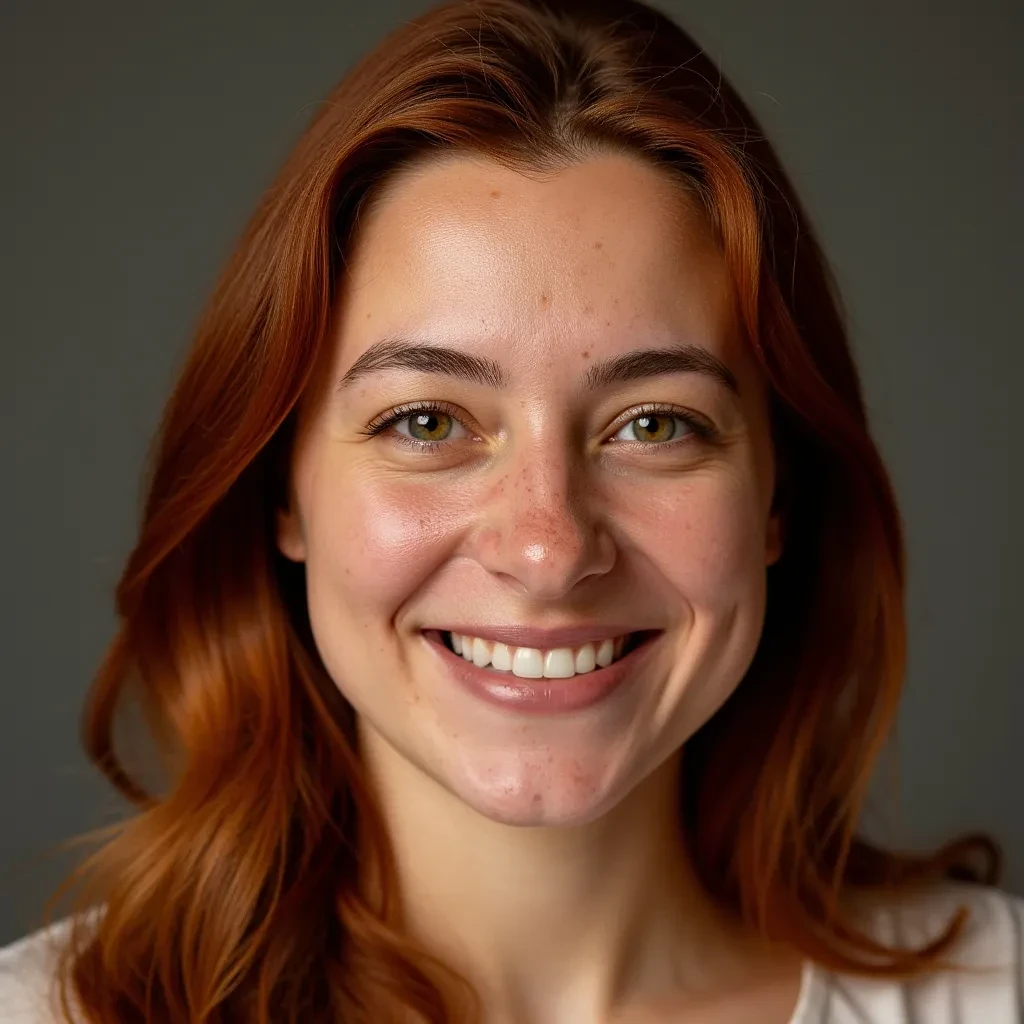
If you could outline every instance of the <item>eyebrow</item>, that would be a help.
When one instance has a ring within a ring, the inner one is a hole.
[[[390,337],[371,345],[339,380],[336,390],[341,392],[371,374],[390,369],[408,369],[428,373],[445,375],[495,388],[507,387],[509,379],[503,367],[496,361],[445,347]],[[592,365],[584,376],[582,385],[589,390],[595,390],[617,383],[663,375],[686,372],[703,374],[719,382],[738,395],[739,389],[735,375],[724,363],[706,349],[693,343],[665,348],[637,350]]]

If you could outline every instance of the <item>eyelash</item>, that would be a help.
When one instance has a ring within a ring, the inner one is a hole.
[[[704,442],[712,442],[717,436],[717,430],[711,423],[688,410],[650,402],[630,411],[631,415],[620,420],[615,429],[615,433],[634,420],[646,415],[671,416],[682,421]],[[415,414],[426,413],[442,413],[465,425],[460,418],[458,409],[444,401],[399,406],[382,414],[370,423],[362,433],[368,436],[377,436],[396,424]],[[425,441],[415,439],[396,433],[395,438],[403,445],[423,453],[437,453],[450,442],[444,441]],[[682,444],[693,443],[692,437],[688,436],[667,442],[653,442],[646,446],[659,449],[674,449]],[[616,442],[620,444],[631,442]]]

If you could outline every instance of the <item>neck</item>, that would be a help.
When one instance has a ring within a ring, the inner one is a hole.
[[[749,972],[764,961],[766,948],[710,899],[693,873],[678,826],[679,753],[668,759],[607,813],[587,823],[558,826],[512,826],[484,817],[399,755],[384,740],[361,723],[360,748],[376,797],[383,811],[398,870],[405,925],[411,935],[469,979],[484,999],[487,1020],[524,1022],[609,1021],[637,1009],[681,998],[703,1000],[718,990],[749,982]]]

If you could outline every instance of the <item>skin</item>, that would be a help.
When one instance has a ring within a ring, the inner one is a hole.
[[[774,466],[764,381],[743,339],[725,264],[697,207],[665,173],[627,155],[598,155],[539,178],[460,153],[407,168],[392,181],[362,225],[348,257],[317,397],[303,407],[291,471],[291,505],[279,514],[278,545],[286,557],[306,563],[310,620],[326,668],[358,713],[360,753],[384,809],[399,867],[410,930],[468,976],[482,994],[488,1022],[787,1021],[796,1002],[800,961],[757,940],[710,901],[694,877],[675,826],[674,804],[685,742],[736,689],[753,656],[763,627],[766,567],[779,557],[781,525],[772,509]],[[638,677],[592,708],[562,715],[528,716],[489,706],[455,685],[421,630],[463,624],[554,626],[610,622],[663,631]],[[418,370],[387,368],[339,390],[335,385],[372,344],[396,335],[494,359],[508,376],[503,389]],[[592,364],[636,350],[698,344],[730,368],[739,394],[704,373],[678,372],[586,390],[580,380]],[[366,427],[397,405],[444,401],[459,412],[436,451],[415,450],[401,441],[423,436],[407,419],[372,437]],[[711,440],[671,418],[655,441],[635,428],[636,406],[652,402],[694,413],[716,430]]]

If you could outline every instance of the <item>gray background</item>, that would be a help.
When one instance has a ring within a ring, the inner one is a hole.
[[[78,750],[78,707],[113,629],[112,589],[134,533],[142,458],[200,307],[249,212],[311,112],[349,63],[390,27],[427,4],[342,0],[155,5],[7,0],[2,15],[4,245],[3,386],[5,500],[2,508],[5,673],[0,688],[0,945],[27,930],[70,860],[43,851],[74,832],[113,820],[122,809]],[[901,500],[909,535],[911,663],[896,752],[903,792],[895,819],[870,818],[870,831],[912,845],[929,845],[965,828],[992,830],[1008,852],[1007,887],[1024,894],[1024,673],[1021,655],[1021,431],[1013,392],[1022,372],[1020,86],[1021,6],[992,0],[823,4],[816,0],[667,0],[663,5],[709,49],[764,121],[811,212],[845,291],[874,424]]]

